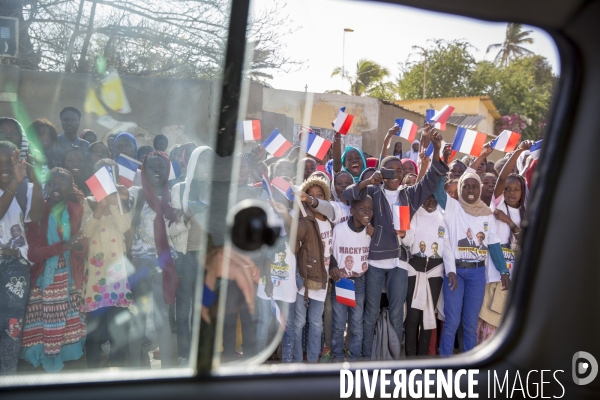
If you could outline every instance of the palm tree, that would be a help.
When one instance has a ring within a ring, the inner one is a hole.
[[[376,88],[382,81],[385,77],[389,76],[389,71],[377,63],[366,59],[360,59],[356,65],[356,76],[341,76],[350,82],[350,94],[356,96],[360,96],[368,94]],[[332,72],[331,77],[343,74],[343,67],[336,67]],[[335,91],[328,91],[332,93]],[[340,91],[336,91],[335,92],[340,93]]]
[[[533,54],[533,52],[521,46],[524,44],[533,44],[533,38],[528,37],[532,30],[522,31],[522,25],[515,23],[508,23],[506,33],[505,41],[502,43],[493,44],[488,47],[486,53],[487,53],[493,50],[500,49],[499,50],[494,60],[494,62],[502,66],[506,65],[513,59],[525,55]]]

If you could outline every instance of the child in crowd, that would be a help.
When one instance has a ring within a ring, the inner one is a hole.
[[[443,189],[443,181],[438,186],[435,193],[435,198],[441,208],[445,210],[445,219],[448,230],[449,250],[452,254],[444,264],[445,272],[443,289],[445,322],[441,337],[440,352],[441,356],[449,356],[453,354],[454,341],[459,324],[463,325],[463,351],[470,351],[476,344],[477,320],[484,296],[486,278],[485,267],[488,256],[492,257],[495,267],[502,275],[503,288],[508,288],[509,274],[496,233],[495,219],[491,211],[480,198],[482,185],[479,176],[474,172],[466,172],[459,178],[458,189],[459,201],[450,197]]]
[[[505,262],[512,275],[520,228],[526,208],[527,192],[525,177],[510,173],[521,154],[529,149],[533,142],[524,140],[510,157],[502,169],[497,181],[491,201],[491,208],[496,219],[496,234],[500,241]],[[493,334],[500,323],[506,303],[507,291],[503,289],[502,277],[495,267],[493,260],[488,260],[486,279],[485,295],[480,313],[477,334],[477,343],[483,342]]]
[[[31,280],[32,284],[24,323],[21,356],[36,367],[41,364],[47,372],[58,372],[64,367],[64,361],[77,360],[82,356],[86,334],[85,317],[81,309],[81,299],[84,276],[84,263],[87,252],[88,240],[81,232],[81,220],[83,213],[83,195],[76,187],[72,176],[67,170],[57,167],[51,170],[46,186],[47,196],[44,215],[39,223],[30,223],[26,237],[29,244],[28,259],[34,263],[31,272]]]
[[[128,347],[130,314],[129,307],[133,306],[133,298],[128,279],[128,272],[131,268],[128,258],[124,234],[130,229],[132,214],[129,207],[129,191],[123,186],[117,185],[117,193],[113,193],[98,202],[93,195],[85,199],[83,207],[91,210],[91,216],[83,223],[83,233],[88,239],[89,248],[84,267],[84,283],[82,311],[87,313],[86,359],[89,368],[99,368],[102,353],[101,346],[108,338],[110,344],[109,367],[124,367]],[[94,173],[103,168],[108,168],[118,176],[118,166],[115,161],[107,158],[97,162],[94,168]],[[117,202],[121,202],[122,215]]]
[[[183,215],[176,223],[170,224],[169,230],[177,255],[175,266],[180,282],[176,292],[176,311],[178,358],[180,366],[187,366],[189,361],[191,340],[191,326],[190,311],[193,304],[197,273],[199,266],[199,252],[202,247],[201,243],[203,231],[202,226],[205,222],[209,200],[209,196],[206,166],[211,164],[215,153],[209,147],[201,146],[192,151],[189,164],[184,182],[178,183],[171,189],[171,203],[173,208],[182,211]]]
[[[0,305],[3,311],[0,323],[5,329],[0,336],[0,375],[11,375],[16,373],[21,344],[23,325],[30,289],[30,280],[31,268],[28,259],[28,244],[22,234],[25,230],[24,223],[36,223],[40,221],[43,215],[42,188],[34,176],[33,183],[28,183],[23,194],[17,194],[18,187],[26,176],[26,168],[25,161],[21,161],[19,150],[10,142],[0,140],[0,231],[5,232],[10,231],[11,235],[0,238],[0,286],[3,290],[0,295]]]
[[[175,304],[175,295],[179,282],[173,260],[176,253],[168,234],[167,225],[176,222],[177,216],[170,204],[170,195],[168,180],[171,166],[169,158],[165,153],[155,151],[146,156],[142,165],[141,177],[142,187],[133,186],[129,189],[133,202],[132,230],[135,234],[131,251],[131,259],[136,271],[128,277],[137,309],[133,319],[130,331],[130,342],[129,346],[130,362],[132,366],[140,366],[142,343],[145,335],[146,319],[149,309],[150,296],[152,299],[154,323],[158,336],[162,368],[171,367],[172,340],[168,315],[169,305]],[[117,149],[121,142],[117,140],[114,145]]]
[[[412,187],[404,186],[400,187],[403,177],[403,167],[400,158],[389,156],[381,161],[382,168],[393,171],[394,178],[384,180],[381,171],[376,171],[370,179],[350,186],[344,190],[343,197],[349,201],[365,199],[367,195],[372,197],[374,205],[373,225],[375,230],[369,253],[369,265],[366,275],[366,299],[363,328],[363,346],[362,353],[364,358],[370,359],[375,326],[379,311],[382,288],[386,284],[389,303],[390,321],[401,343],[403,335],[403,309],[407,291],[407,277],[406,262],[408,258],[407,248],[412,244],[411,237],[406,235],[406,231],[398,231],[394,228],[393,207],[397,205],[409,206],[411,217],[434,191],[438,182],[447,173],[448,167],[440,161],[441,135],[429,126],[426,133],[431,135],[434,146],[433,160],[430,169],[421,181]]]
[[[308,312],[309,330],[307,348],[307,361],[312,362],[317,362],[321,348],[321,337],[323,329],[323,315],[324,305],[327,293],[328,277],[328,267],[331,253],[332,231],[332,226],[325,216],[317,211],[310,204],[306,207],[307,217],[300,216],[294,248],[296,254],[299,273],[303,284],[297,293],[295,308],[295,333],[293,362],[302,362],[302,331],[306,323],[306,316]],[[330,201],[330,190],[325,181],[317,177],[305,180],[300,189],[309,196],[312,204],[323,201]]]
[[[350,210],[351,216],[347,221],[336,225],[333,231],[332,252],[330,260],[329,271],[331,278],[337,283],[342,278],[353,280],[354,286],[356,307],[347,306],[339,302],[336,297],[337,287],[332,288],[331,299],[333,310],[332,356],[334,362],[344,361],[344,333],[346,329],[346,322],[350,319],[351,340],[349,347],[349,359],[354,360],[361,360],[363,333],[363,315],[365,296],[365,277],[362,265],[368,258],[370,242],[375,228],[370,224],[373,214],[373,200],[368,195],[364,201],[356,200],[352,202]]]
[[[411,219],[411,229],[414,233],[414,241],[411,247],[412,258],[408,259],[408,281],[407,312],[405,328],[405,348],[407,356],[428,355],[429,346],[432,332],[436,327],[435,310],[441,293],[444,270],[444,261],[442,253],[447,263],[452,261],[445,251],[447,247],[448,237],[446,225],[443,216],[433,195],[430,195]]]

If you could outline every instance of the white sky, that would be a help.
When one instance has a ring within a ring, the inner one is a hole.
[[[495,23],[422,10],[403,6],[348,1],[326,0],[288,0],[286,10],[293,24],[302,28],[285,39],[286,47],[285,52],[293,58],[306,61],[304,67],[299,71],[286,74],[278,71],[270,83],[276,89],[304,91],[307,84],[309,92],[321,92],[334,89],[348,90],[348,83],[343,85],[341,77],[329,78],[333,69],[343,63],[343,28],[355,29],[353,33],[346,33],[345,54],[345,69],[353,74],[358,59],[365,58],[375,61],[388,68],[394,78],[399,73],[398,62],[404,62],[412,52],[412,60],[419,60],[412,46],[432,47],[431,39],[464,39],[473,45],[472,53],[477,61],[484,59],[493,60],[495,53],[485,54],[488,44],[501,43],[505,38],[506,23]],[[533,29],[534,44],[525,47],[547,58],[556,73],[560,71],[558,53],[553,41],[546,32],[538,28],[526,26],[523,29]],[[255,10],[272,4],[274,0],[254,0],[253,5]]]

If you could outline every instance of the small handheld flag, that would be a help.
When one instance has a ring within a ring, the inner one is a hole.
[[[400,130],[397,135],[398,136],[407,139],[411,144],[415,140],[418,129],[417,125],[411,121],[407,119],[395,119],[395,123],[399,126]]]
[[[308,133],[307,149],[307,153],[321,160],[325,157],[328,151],[332,144],[332,142],[328,141],[321,137],[311,132]]]
[[[435,123],[432,119],[437,111],[433,109],[427,109],[426,112],[426,118],[425,118],[427,123],[434,123],[434,127],[439,130],[445,131],[446,129],[446,123],[436,122]]]
[[[132,186],[135,175],[138,168],[141,164],[140,162],[124,154],[120,154],[119,158],[117,160],[117,164],[119,164],[119,183],[128,188]]]
[[[529,151],[530,151],[530,157],[535,160],[539,159],[540,154],[541,152],[542,144],[542,140],[539,140],[532,145]]]
[[[271,309],[276,319],[279,323],[284,331],[286,330],[285,319],[279,307],[273,297],[270,298],[271,305]]]
[[[431,122],[438,122],[441,124],[445,125],[448,119],[451,115],[455,109],[451,106],[450,105],[446,105],[440,110],[435,112],[431,119]]]
[[[242,126],[244,138],[244,141],[261,141],[261,127],[260,120],[248,120],[242,122]]]
[[[262,173],[262,187],[267,193],[270,199],[273,199],[273,194],[271,189],[271,185],[268,177],[266,174]]]
[[[486,134],[468,129],[464,127],[458,127],[453,143],[452,148],[453,151],[461,152],[467,154],[474,156],[478,156],[480,155],[484,145],[487,138]]]
[[[287,198],[288,200],[293,201],[294,199],[293,188],[291,183],[280,177],[276,177],[271,181],[271,185]]]
[[[430,158],[432,157],[434,149],[433,142],[430,142],[430,143],[427,149],[426,150],[426,156]],[[444,149],[447,143],[443,140],[442,141],[440,151],[439,155],[441,159],[443,156]]]
[[[518,144],[522,134],[506,130],[505,129],[502,133],[491,142],[491,148],[507,153],[514,151]]]
[[[176,161],[171,161],[171,169],[169,175],[169,181],[177,179],[181,176],[181,169],[178,162]]]
[[[292,143],[286,140],[283,136],[278,129],[275,129],[263,144],[264,149],[275,157],[281,157],[292,147]]]
[[[351,307],[356,307],[355,288],[354,281],[345,278],[341,278],[338,282],[335,282],[336,299],[338,303]]]
[[[409,206],[397,205],[393,206],[394,229],[404,231],[410,230],[410,210]]]
[[[115,184],[112,177],[107,168],[100,168],[95,174],[86,181],[87,185],[98,202],[102,200],[107,196],[117,191]]]
[[[342,107],[339,112],[334,122],[334,128],[333,126],[334,131],[338,132],[343,135],[347,134],[350,128],[354,118],[354,116],[350,114],[345,114],[345,107]]]

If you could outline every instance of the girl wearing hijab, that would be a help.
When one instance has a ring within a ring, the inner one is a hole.
[[[524,140],[510,157],[502,169],[495,186],[491,202],[491,208],[496,219],[496,232],[501,244],[504,259],[511,273],[515,259],[521,223],[526,209],[527,195],[525,177],[510,173],[521,154],[529,149],[534,142]],[[507,292],[502,290],[501,276],[495,268],[493,262],[488,262],[487,269],[485,295],[479,318],[477,337],[479,343],[483,342],[492,335],[500,324],[507,298]]]
[[[353,178],[354,183],[358,183],[361,174],[367,166],[367,163],[363,153],[358,149],[351,146],[347,146],[343,153],[341,151],[341,134],[335,131],[333,149],[333,173],[336,174],[342,171],[349,172]]]
[[[122,132],[116,136],[113,146],[113,152],[112,156],[115,161],[118,160],[119,155],[122,153],[135,160],[137,153],[137,142],[135,138],[131,133],[127,132]]]
[[[198,268],[198,258],[201,248],[202,226],[209,200],[210,188],[207,181],[208,176],[206,166],[211,165],[215,152],[207,146],[201,146],[193,150],[191,154],[184,182],[176,183],[171,191],[171,204],[174,209],[180,210],[185,214],[177,222],[170,225],[169,230],[177,256],[175,260],[175,266],[180,283],[176,293],[176,311],[178,358],[180,366],[187,366],[190,352],[191,334],[190,312],[194,295],[194,290]]]
[[[146,318],[148,311],[149,297],[152,296],[154,321],[158,336],[162,368],[171,366],[172,340],[168,313],[170,305],[175,303],[176,290],[179,284],[179,279],[173,262],[175,250],[168,234],[167,222],[172,225],[177,219],[175,211],[170,204],[171,197],[168,182],[171,165],[169,157],[164,152],[156,151],[147,155],[143,161],[141,175],[142,187],[133,186],[129,189],[133,202],[132,229],[134,233],[133,244],[131,248],[131,259],[136,271],[128,277],[137,310],[131,324],[129,352],[131,366],[140,366],[142,342],[145,335]],[[120,134],[115,141],[115,150],[117,147]]]
[[[95,132],[93,130],[89,129],[85,129],[83,130],[82,130],[79,136],[81,139],[85,140],[91,144],[97,142],[97,136]]]
[[[410,159],[416,163],[418,161],[419,157],[419,151],[420,141],[417,139],[415,139],[412,144],[410,150],[406,153],[405,158]]]
[[[466,172],[459,178],[458,189],[459,201],[455,200],[444,191],[444,180],[439,180],[435,193],[435,198],[441,208],[445,210],[448,240],[448,260],[444,251],[445,260],[444,264],[445,272],[443,289],[445,322],[440,345],[440,356],[452,356],[456,332],[462,319],[464,351],[472,350],[477,343],[477,327],[479,314],[484,298],[486,279],[486,262],[491,258],[497,271],[501,274],[502,290],[507,290],[510,283],[510,274],[503,256],[499,238],[496,233],[496,221],[491,209],[480,199],[482,184],[478,175],[473,172]]]

